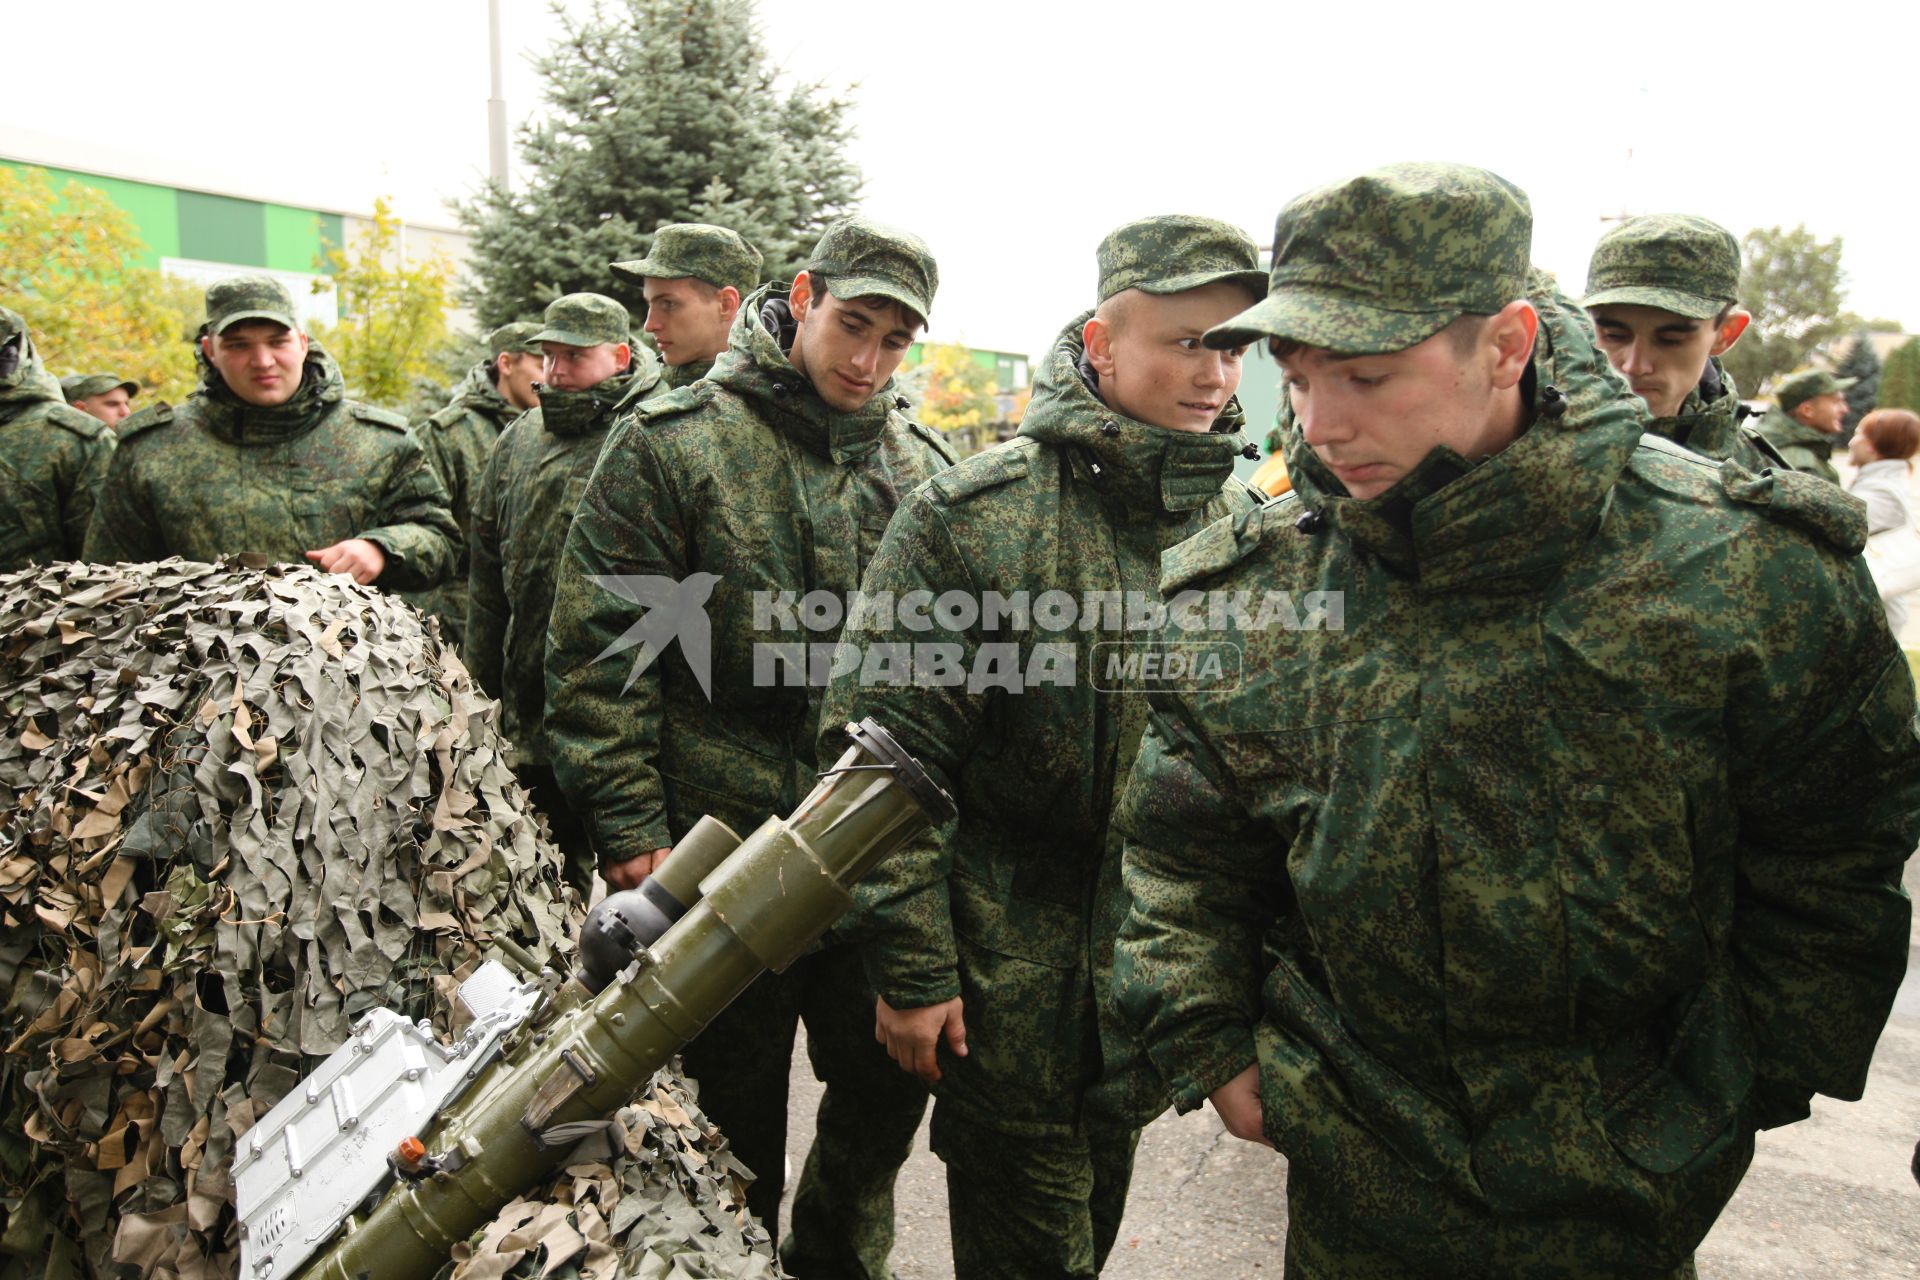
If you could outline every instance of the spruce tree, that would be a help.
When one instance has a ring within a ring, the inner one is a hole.
[[[524,185],[510,194],[490,183],[457,211],[474,235],[472,302],[483,327],[538,315],[547,302],[564,293],[587,290],[619,297],[639,320],[645,308],[639,287],[612,277],[608,263],[645,256],[658,225],[695,220],[733,228],[764,254],[766,278],[791,278],[827,223],[852,210],[862,178],[845,154],[848,103],[812,83],[782,86],[762,42],[751,0],[598,0],[584,18],[564,18],[564,34],[536,64],[545,85],[548,118],[522,127],[518,139]]]
[[[1850,440],[1861,419],[1875,407],[1882,373],[1882,364],[1874,349],[1870,334],[1864,330],[1856,334],[1853,342],[1834,371],[1837,377],[1855,379],[1855,385],[1845,392],[1848,410],[1842,438]]]
[[[1886,359],[1878,388],[1877,402],[1880,407],[1901,408],[1920,411],[1920,338],[1916,338],[1895,349]]]

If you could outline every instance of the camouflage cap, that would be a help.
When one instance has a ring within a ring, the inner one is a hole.
[[[292,299],[285,286],[272,277],[263,275],[243,275],[215,281],[206,289],[207,332],[216,335],[223,333],[234,325],[248,321],[268,321],[295,330],[299,328]]]
[[[1789,413],[1801,404],[1818,396],[1844,391],[1856,385],[1857,378],[1839,378],[1827,371],[1815,369],[1795,373],[1778,384],[1775,390],[1776,403],[1782,412]]]
[[[1731,232],[1704,218],[1680,214],[1654,214],[1625,219],[1604,234],[1593,251],[1587,275],[1588,294],[1580,305],[1589,308],[1605,305],[1644,305],[1695,319],[1712,319],[1735,300],[1740,274],[1740,246]]]
[[[113,374],[70,374],[59,379],[64,398],[70,403],[121,388],[126,389],[130,395],[138,394],[140,387],[136,381],[121,378]]]
[[[550,303],[545,311],[543,325],[529,340],[534,343],[554,342],[577,347],[630,343],[630,316],[625,307],[615,299],[596,293],[584,292],[565,295]]]
[[[899,302],[926,321],[938,283],[937,265],[929,248],[917,235],[852,215],[830,224],[809,256],[805,270],[827,277],[833,296],[849,299],[878,296]]]
[[[539,355],[544,353],[533,336],[542,329],[542,323],[537,321],[518,321],[499,326],[487,335],[486,344],[490,355],[495,356],[509,352]]]
[[[1365,354],[1399,351],[1425,340],[1464,314],[1488,315],[1525,296],[1531,249],[1531,213],[1527,196],[1514,185],[1486,170],[1450,163],[1406,163],[1387,167],[1295,197],[1277,219],[1269,292],[1265,300],[1207,333],[1205,343],[1215,347],[1238,347],[1270,336],[1342,353]]]
[[[758,286],[761,278],[762,255],[733,230],[708,224],[680,223],[657,227],[647,258],[609,264],[615,276],[628,280],[698,278],[716,288],[732,286],[744,296]]]
[[[1103,302],[1127,288],[1155,294],[1174,294],[1225,280],[1244,285],[1256,297],[1265,296],[1268,274],[1259,267],[1258,248],[1242,230],[1222,221],[1190,215],[1162,215],[1133,221],[1112,231],[1101,241],[1096,254],[1099,272],[1096,300]]]

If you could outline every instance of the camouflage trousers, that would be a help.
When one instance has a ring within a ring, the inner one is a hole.
[[[812,1072],[826,1085],[818,1111],[815,1136],[793,1196],[788,1234],[780,1246],[781,1264],[797,1280],[887,1280],[894,1233],[894,1184],[924,1113],[928,1096],[926,1086],[897,1067],[874,1038],[874,1001],[855,947],[831,946],[798,959],[784,974],[764,974],[683,1051],[685,1074],[698,1081],[700,1106],[728,1138],[732,1150],[757,1177],[748,1189],[748,1208],[777,1237],[786,1158],[789,1071],[796,1025],[805,1022]]]
[[[1116,1240],[1125,1205],[1140,1130],[1068,1126],[996,1125],[942,1098],[935,1102],[930,1134],[932,1148],[945,1164],[955,1280],[1061,1280],[1097,1276]]]
[[[1433,1266],[1416,1265],[1387,1248],[1377,1232],[1361,1229],[1334,1202],[1336,1198],[1295,1167],[1288,1171],[1288,1225],[1285,1249],[1285,1280],[1516,1280],[1520,1277],[1578,1277],[1590,1280],[1698,1280],[1692,1258],[1669,1270],[1624,1272],[1610,1268],[1597,1270],[1574,1242],[1557,1240],[1551,1224],[1486,1224],[1485,1231],[1470,1231],[1465,1251],[1486,1260],[1483,1267],[1463,1269],[1457,1260]],[[1403,1176],[1417,1177],[1410,1169]]]
[[[535,808],[546,817],[553,841],[563,854],[563,876],[579,893],[583,903],[590,899],[592,880],[598,867],[587,829],[558,785],[550,769],[542,765],[525,764],[515,768],[515,775],[529,791]]]

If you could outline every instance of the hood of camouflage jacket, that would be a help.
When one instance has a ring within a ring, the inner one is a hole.
[[[234,394],[197,344],[194,352],[201,379],[188,401],[198,407],[200,419],[214,436],[233,444],[272,444],[293,440],[311,431],[337,409],[345,399],[345,383],[337,364],[311,335],[300,386],[285,404],[267,407],[251,405]]]
[[[1354,499],[1305,444],[1285,396],[1280,410],[1288,467],[1303,508],[1396,570],[1437,589],[1509,580],[1514,590],[1527,590],[1552,575],[1590,534],[1607,495],[1649,426],[1644,402],[1630,391],[1599,350],[1583,312],[1557,289],[1551,277],[1536,270],[1528,291],[1541,319],[1531,366],[1521,384],[1531,421],[1514,443],[1491,457],[1473,462],[1439,445],[1389,490],[1366,501]]]
[[[661,378],[668,388],[677,389],[688,386],[708,376],[716,361],[710,360],[695,360],[676,366],[668,365],[663,367]]]
[[[0,382],[0,422],[8,422],[20,416],[32,407],[46,403],[66,404],[58,379],[45,369],[30,335],[23,335],[19,364],[11,377]]]
[[[1075,318],[1062,329],[1035,379],[1033,394],[1017,435],[1072,449],[1084,464],[1084,473],[1118,516],[1182,517],[1217,498],[1247,440],[1241,434],[1245,416],[1237,399],[1231,397],[1208,433],[1176,431],[1145,424],[1108,407],[1098,392],[1096,374],[1084,362],[1083,330],[1092,310]]]
[[[502,429],[522,411],[501,396],[495,380],[493,359],[478,361],[467,373],[456,389],[450,401],[451,406],[477,413],[489,420],[497,430]]]
[[[707,379],[750,401],[763,420],[813,453],[841,465],[869,454],[878,444],[891,413],[907,407],[892,378],[857,410],[845,414],[831,408],[786,357],[793,339],[793,322],[785,284],[765,284],[743,303],[730,333],[728,350],[715,361]]]
[[[1723,459],[1732,451],[1738,438],[1740,401],[1734,384],[1717,357],[1711,357],[1699,383],[1689,392],[1676,415],[1652,419],[1649,430],[1704,456]]]
[[[585,390],[558,390],[542,386],[538,388],[543,427],[557,436],[574,437],[606,430],[623,413],[637,403],[658,384],[661,378],[660,365],[644,348],[634,347],[629,367]]]

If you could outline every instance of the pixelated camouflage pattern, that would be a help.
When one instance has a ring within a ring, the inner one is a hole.
[[[103,422],[66,404],[58,383],[45,370],[22,317],[0,307],[0,339],[18,335],[22,347],[18,366],[11,376],[0,380],[0,572],[11,572],[29,564],[79,559],[99,488],[105,479],[117,440]]]
[[[820,689],[754,684],[755,641],[833,641],[834,633],[756,633],[752,595],[760,590],[852,594],[900,498],[953,460],[938,435],[906,418],[891,381],[852,414],[830,410],[788,360],[774,334],[787,324],[783,286],[772,285],[746,300],[711,378],[644,404],[613,428],[579,503],[556,573],[546,663],[546,728],[553,771],[578,812],[587,817],[603,865],[673,844],[705,812],[743,833],[794,807],[813,787]],[[837,1032],[809,1016],[809,1036],[849,1057],[852,1067],[825,1074],[822,1163],[808,1165],[795,1192],[802,1251],[852,1246],[863,1276],[884,1280],[892,1233],[891,1188],[907,1145],[885,1152],[888,1168],[873,1170],[874,1151],[858,1151],[860,1130],[915,1129],[925,1093],[906,1089],[872,1036],[871,997],[855,975],[820,985],[815,997],[855,1020],[856,1033]],[[711,1113],[745,1150],[784,1146],[785,1067],[793,1024],[765,1025],[748,1004],[725,1012],[688,1049]],[[591,575],[656,575],[697,586],[713,575],[704,606],[711,637],[711,702],[676,645],[627,685],[635,654],[599,657],[639,616],[639,610],[589,580]],[[762,1202],[778,1203],[781,1167],[756,1167]],[[782,1064],[760,1089],[736,1087],[770,1061]],[[788,970],[831,962],[828,947]],[[727,1092],[745,1103],[729,1108],[718,1099]]]
[[[444,636],[456,646],[464,646],[467,605],[467,583],[472,540],[472,510],[482,471],[499,433],[522,412],[499,394],[494,374],[493,357],[472,366],[447,405],[412,427],[413,434],[448,493],[450,510],[463,536],[455,566],[443,584],[427,591],[401,593],[408,602],[438,620]],[[509,342],[506,349],[518,349]]]
[[[1707,371],[1697,385],[1690,391],[1675,415],[1650,419],[1647,429],[1710,459],[1732,459],[1749,471],[1757,473],[1769,467],[1788,466],[1771,443],[1741,421],[1741,402],[1735,385],[1716,356],[1710,357]]]
[[[1756,432],[1788,466],[1799,472],[1818,477],[1838,485],[1840,477],[1832,462],[1834,447],[1841,437],[1803,424],[1776,405],[1767,411],[1755,426]]]
[[[1352,1275],[1656,1276],[1680,1270],[1745,1171],[1755,1130],[1805,1117],[1810,1093],[1856,1098],[1905,964],[1910,916],[1899,872],[1920,831],[1920,756],[1912,681],[1860,562],[1865,521],[1840,491],[1787,471],[1757,477],[1642,433],[1641,411],[1566,300],[1535,296],[1543,320],[1529,386],[1562,391],[1568,406],[1477,466],[1441,448],[1383,496],[1355,502],[1289,429],[1294,493],[1169,551],[1162,589],[1343,591],[1344,629],[1221,633],[1244,647],[1246,679],[1232,691],[1155,696],[1153,718],[1119,809],[1132,910],[1115,955],[1117,999],[1188,1106],[1257,1061],[1267,1133],[1288,1160],[1293,1252],[1357,1263]]]
[[[954,1113],[937,1107],[930,1129],[930,1147],[947,1167],[949,1225],[955,1280],[1029,1280],[1033,1277],[1093,1277],[1099,1275],[1116,1240],[1124,1213],[1139,1133],[1137,1129],[1049,1136],[1045,1141],[1021,1140],[994,1129],[958,1122]]]
[[[534,343],[553,342],[580,347],[590,347],[605,344],[632,344],[630,315],[623,304],[608,296],[589,292],[562,295],[547,306],[542,327],[529,340]]]
[[[760,285],[763,256],[733,230],[708,224],[685,223],[662,225],[655,232],[646,258],[609,264],[614,276],[640,283],[648,278],[671,279],[694,277],[717,288],[733,286],[743,298]]]
[[[861,685],[857,667],[834,682],[822,714],[821,758],[844,748],[843,724],[872,716],[957,799],[957,821],[894,854],[855,889],[857,918],[842,931],[861,942],[872,986],[897,1009],[961,998],[969,1055],[940,1054],[934,1138],[947,1170],[958,1275],[1090,1275],[1111,1244],[1125,1196],[1134,1129],[1168,1105],[1167,1090],[1107,1002],[1113,942],[1127,909],[1109,811],[1145,728],[1145,696],[1094,688],[1095,646],[1127,639],[1127,632],[966,628],[907,629],[894,616],[846,632],[850,644],[954,644],[970,671],[983,644],[1015,643],[1022,671],[1039,643],[1073,650],[1078,680],[1021,690]],[[1143,424],[1108,408],[1080,370],[1087,312],[1064,326],[1045,362],[1016,439],[964,461],[914,491],[894,517],[863,581],[867,593],[1067,594],[1156,593],[1161,552],[1214,520],[1253,509],[1257,498],[1231,477],[1244,417],[1233,399],[1211,433],[1184,433]],[[1096,1167],[1092,1150],[1126,1153]]]
[[[517,321],[498,326],[487,335],[486,343],[490,354],[495,357],[507,353],[543,355],[543,351],[534,337],[543,327],[542,321]]]
[[[248,405],[233,394],[202,354],[200,385],[178,409],[158,402],[120,423],[118,446],[86,537],[85,558],[98,562],[151,561],[174,556],[207,562],[232,554],[262,555],[278,563],[305,564],[304,553],[356,537],[377,542],[388,558],[378,585],[391,590],[421,590],[446,580],[456,562],[461,538],[442,482],[400,416],[348,400],[336,363],[311,339],[301,387],[286,404],[270,407]]]
[[[547,664],[547,743],[556,776],[591,818],[601,862],[620,861],[673,843],[705,812],[748,832],[772,813],[790,811],[812,788],[819,690],[753,687],[753,645],[757,639],[834,640],[834,631],[758,637],[753,630],[752,595],[757,590],[852,592],[900,498],[952,461],[939,435],[908,420],[891,381],[853,414],[831,411],[788,360],[759,314],[768,299],[785,300],[785,286],[768,285],[743,304],[726,351],[706,381],[651,401],[614,427],[576,513],[556,575]],[[623,693],[631,657],[593,660],[639,617],[639,609],[588,581],[589,575],[661,575],[679,582],[696,572],[720,575],[705,608],[712,630],[712,703],[708,702],[676,646]]]
[[[876,991],[897,1008],[922,1007],[960,996],[969,1033],[968,1057],[941,1056],[937,1098],[979,1122],[1012,1122],[1070,1133],[1086,1117],[1134,1126],[1165,1108],[1165,1093],[1097,996],[1107,990],[1112,943],[1127,908],[1108,814],[1145,726],[1144,694],[1098,691],[1091,682],[1096,644],[1127,639],[1125,631],[951,628],[910,631],[891,616],[845,635],[852,644],[939,643],[959,646],[968,670],[983,643],[1017,643],[1022,671],[1037,644],[1070,648],[1080,679],[1021,690],[860,685],[857,668],[835,681],[822,716],[822,758],[845,747],[841,725],[872,716],[957,799],[957,822],[898,851],[856,888],[857,918],[842,928],[861,940]],[[1255,496],[1231,478],[1243,420],[1236,400],[1208,434],[1150,427],[1108,408],[1081,374],[1082,332],[1090,311],[1063,327],[1038,375],[1032,400],[1015,440],[967,459],[913,492],[889,526],[863,582],[868,593],[963,590],[974,596],[1058,590],[1087,601],[1096,593],[1157,591],[1161,552],[1215,520],[1256,506]]]
[[[1111,231],[1095,250],[1098,271],[1097,300],[1102,302],[1128,288],[1156,294],[1174,294],[1224,280],[1242,284],[1257,298],[1265,296],[1268,274],[1259,267],[1259,252],[1250,237],[1240,229],[1222,221],[1190,215],[1160,215],[1133,221]]]
[[[1741,269],[1740,245],[1730,231],[1704,218],[1680,214],[1651,214],[1625,219],[1609,229],[1598,242],[1590,258],[1583,306],[1646,305],[1694,319],[1711,320],[1736,299]]]
[[[514,747],[516,765],[546,766],[548,759],[543,723],[545,638],[562,548],[585,486],[614,422],[641,402],[664,391],[659,363],[647,360],[585,391],[541,390],[542,406],[526,412],[501,434],[477,481],[471,528],[467,660],[478,683],[503,702],[502,729]],[[547,405],[585,408],[587,412],[557,412],[549,426]]]
[[[664,366],[662,373],[663,384],[670,390],[677,390],[686,387],[710,375],[715,360],[692,360],[676,366]]]
[[[915,234],[856,215],[838,219],[827,227],[808,258],[806,270],[828,277],[833,295],[847,299],[880,296],[899,302],[925,320],[931,315],[931,305],[938,286],[938,266],[927,244]]]
[[[131,395],[139,393],[139,383],[109,373],[67,375],[59,379],[60,390],[68,403],[123,388]]]
[[[1859,379],[1837,377],[1824,369],[1810,369],[1792,374],[1775,385],[1774,394],[1776,404],[1783,413],[1789,414],[1802,403],[1818,396],[1843,392],[1853,387]]]
[[[300,328],[292,299],[284,285],[270,275],[244,275],[216,281],[205,292],[206,332],[217,336],[236,324],[248,321],[269,321],[293,329]]]
[[[1388,166],[1296,197],[1278,216],[1267,298],[1206,334],[1208,346],[1227,348],[1277,337],[1336,352],[1358,354],[1397,351],[1419,343],[1463,314],[1491,314],[1526,294],[1530,263],[1532,221],[1529,200],[1516,186],[1487,171],[1457,164],[1413,163]]]

